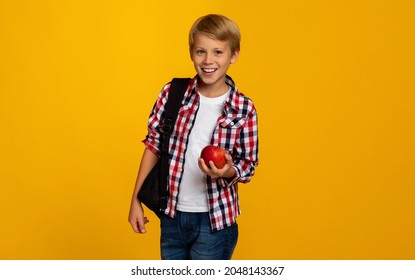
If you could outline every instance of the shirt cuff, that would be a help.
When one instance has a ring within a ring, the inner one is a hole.
[[[227,178],[221,177],[223,178],[218,178],[218,182],[220,185],[220,186],[224,188],[229,187],[237,183],[239,180],[241,176],[240,177],[240,173],[237,167],[235,166],[231,166],[234,168],[235,172],[235,176],[232,178]]]
[[[148,149],[158,157],[160,158],[160,153],[159,149],[155,146],[151,144],[146,140],[148,139],[145,139],[141,141],[146,147]]]

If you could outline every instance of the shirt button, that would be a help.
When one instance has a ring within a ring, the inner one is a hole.
[[[231,122],[230,125],[233,126],[234,124],[234,122]]]

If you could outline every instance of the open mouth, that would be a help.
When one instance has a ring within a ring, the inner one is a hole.
[[[216,68],[202,68],[202,71],[206,73],[212,73],[216,71],[218,69]]]

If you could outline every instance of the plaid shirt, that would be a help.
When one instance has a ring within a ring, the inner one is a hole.
[[[210,221],[212,231],[218,231],[235,223],[237,217],[240,213],[238,194],[238,182],[244,183],[249,182],[258,163],[257,114],[253,102],[238,91],[232,79],[227,75],[226,82],[231,88],[231,92],[224,104],[222,115],[218,119],[211,140],[211,144],[222,147],[233,157],[233,167],[237,173],[233,179],[223,178],[206,177]],[[175,216],[180,184],[185,166],[185,157],[189,136],[191,132],[199,106],[199,100],[197,80],[197,76],[189,82],[169,143],[170,162],[169,167],[169,197],[165,213],[171,217]],[[154,153],[158,156],[160,155],[159,145],[162,126],[163,113],[170,87],[170,82],[161,91],[149,117],[148,124],[148,133],[143,143]]]

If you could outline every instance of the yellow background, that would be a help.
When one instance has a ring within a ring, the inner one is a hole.
[[[207,13],[222,13],[234,19],[242,30],[242,49],[239,61],[229,69],[240,90],[253,99],[259,112],[260,134],[260,164],[251,183],[240,186],[242,214],[239,219],[240,236],[234,259],[415,259],[415,158],[414,107],[415,79],[414,2],[410,0],[370,1],[354,0],[342,1],[218,1],[98,1],[94,0],[52,1],[0,1],[0,116],[1,120],[0,203],[0,259],[159,259],[159,227],[157,219],[151,214],[147,235],[135,235],[127,221],[130,199],[143,146],[140,142],[145,137],[147,117],[161,87],[173,77],[194,76],[194,70],[187,50],[187,32],[196,18]]]

